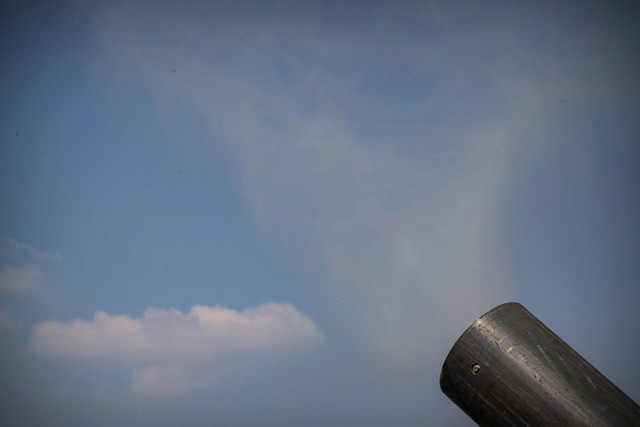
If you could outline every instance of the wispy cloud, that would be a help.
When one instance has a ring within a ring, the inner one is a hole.
[[[16,324],[12,318],[12,317],[8,310],[0,308],[0,332],[7,330],[10,330],[16,327]]]
[[[32,259],[32,260],[41,262],[44,261],[49,261],[62,262],[62,255],[57,252],[45,252],[39,251],[34,248],[30,245],[25,243],[19,242],[13,239],[7,239],[6,244],[11,248],[18,251],[22,252]]]
[[[44,355],[70,356],[99,361],[109,360],[129,362],[165,362],[170,363],[211,361],[221,356],[243,354],[253,354],[293,348],[322,340],[322,335],[311,319],[301,313],[291,305],[271,303],[238,311],[223,307],[195,306],[186,314],[172,308],[168,310],[153,308],[147,309],[141,318],[97,312],[91,320],[77,319],[67,323],[56,321],[44,321],[33,326],[31,335],[30,348],[36,353]]]
[[[170,364],[168,365],[153,365],[138,369],[133,372],[130,386],[130,390],[135,394],[152,396],[153,397],[172,396],[189,392],[208,386],[212,383],[212,379],[207,377],[197,377],[191,371],[180,365],[176,364]]]
[[[3,265],[0,271],[0,291],[9,292],[19,292],[28,293],[37,291],[43,288],[45,277],[42,267],[47,261],[59,262],[63,259],[59,253],[55,252],[50,253],[38,251],[30,245],[13,239],[6,239],[3,245],[0,246],[0,252]]]
[[[44,275],[39,265],[35,264],[25,264],[20,266],[10,265],[5,265],[0,272],[0,291],[9,292],[23,292],[27,293],[36,291],[42,287]]]
[[[97,31],[127,67],[134,66],[162,104],[177,96],[193,105],[210,127],[213,145],[225,147],[238,168],[242,193],[258,225],[282,244],[283,251],[295,262],[323,270],[323,298],[337,334],[342,334],[354,354],[373,363],[379,372],[388,369],[423,371],[426,362],[435,371],[443,359],[432,348],[446,349],[455,335],[487,307],[509,298],[508,271],[500,239],[498,209],[508,188],[515,139],[529,130],[532,121],[523,119],[538,106],[529,104],[514,112],[512,98],[502,93],[499,78],[487,74],[468,58],[480,56],[470,47],[461,47],[456,35],[445,32],[437,19],[414,17],[412,31],[382,26],[372,40],[340,27],[323,29],[313,20],[303,25],[294,13],[282,18],[276,13],[257,20],[263,25],[250,25],[251,18],[232,10],[233,19],[213,26],[192,24],[188,33],[156,14],[148,22],[162,21],[169,37],[140,33],[130,22],[134,15],[147,22],[136,6],[126,11],[111,9],[109,25],[94,13]],[[177,64],[178,73],[161,72],[167,64]],[[439,38],[437,44],[422,30],[427,27]],[[311,26],[313,37],[305,36],[304,25]],[[266,25],[284,19],[288,25]],[[205,12],[217,17],[215,6]]]

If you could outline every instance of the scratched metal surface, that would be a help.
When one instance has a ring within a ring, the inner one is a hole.
[[[481,426],[640,426],[640,407],[521,305],[517,303],[507,303],[495,308],[481,317],[463,333],[447,357],[442,369],[440,383],[443,392]]]

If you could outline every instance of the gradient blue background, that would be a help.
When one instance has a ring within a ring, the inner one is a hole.
[[[2,268],[36,265],[40,272],[32,286],[18,286],[4,273],[0,297],[0,403],[3,425],[96,425],[363,426],[474,425],[438,389],[439,368],[451,345],[475,318],[499,303],[517,299],[635,400],[640,400],[640,314],[640,10],[634,2],[533,2],[529,3],[417,2],[37,2],[4,2],[1,15],[0,165]],[[221,379],[215,386],[169,396],[139,396],[128,387],[136,363],[34,354],[29,345],[33,325],[49,320],[90,319],[96,311],[139,317],[148,306],[188,311],[193,304],[221,305],[238,310],[269,302],[289,302],[314,321],[326,339],[316,348],[269,355],[240,354],[235,360],[190,368]]]

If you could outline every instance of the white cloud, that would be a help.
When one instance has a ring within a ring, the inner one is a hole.
[[[5,265],[0,272],[0,291],[11,292],[32,292],[37,290],[42,286],[44,275],[40,267],[35,264],[27,264],[19,266],[9,265]]]
[[[33,325],[30,346],[34,352],[46,355],[75,356],[94,360],[184,362],[214,360],[217,356],[256,353],[281,350],[316,342],[323,338],[313,321],[288,304],[271,303],[239,311],[219,306],[194,306],[187,314],[177,310],[152,308],[145,310],[142,319],[123,315],[111,315],[98,311],[91,320],[77,319],[67,323],[56,321],[47,321]]]
[[[133,372],[130,390],[136,394],[147,395],[154,397],[178,395],[210,385],[212,381],[210,378],[197,377],[191,372],[183,366],[176,364],[171,364],[166,366],[160,365],[153,365],[141,368]]]

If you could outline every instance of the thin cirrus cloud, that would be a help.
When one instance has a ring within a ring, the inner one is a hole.
[[[44,321],[33,326],[30,344],[31,351],[42,355],[76,357],[90,360],[153,363],[187,363],[214,360],[218,356],[259,353],[288,349],[321,341],[323,336],[312,320],[289,304],[269,303],[239,311],[220,306],[194,306],[187,314],[174,309],[148,308],[141,318],[97,312],[91,320],[78,319],[65,323],[58,321]],[[148,389],[153,384],[178,376],[187,382],[182,371],[160,371],[156,370],[137,371],[133,378],[141,390]]]
[[[170,364],[168,365],[152,365],[141,368],[133,372],[130,387],[130,391],[137,395],[158,396],[172,396],[185,393],[208,386],[213,380],[209,377],[197,377],[189,370],[183,366],[178,364]]]
[[[62,256],[56,252],[46,252],[40,251],[28,244],[12,239],[6,239],[4,243],[0,248],[0,257],[3,262],[2,268],[0,270],[0,291],[4,292],[19,293],[31,293],[42,289],[45,282],[45,274],[42,267],[48,262],[62,262]]]
[[[49,261],[62,262],[62,255],[57,252],[45,252],[37,250],[30,245],[13,239],[7,239],[6,244],[12,251],[19,252],[25,254],[35,261]]]
[[[29,293],[37,290],[42,286],[44,275],[39,265],[28,263],[30,264],[18,265],[5,265],[0,272],[0,290],[6,292],[14,292]]]
[[[10,313],[7,310],[0,308],[0,331],[11,329],[16,326],[12,318]]]

